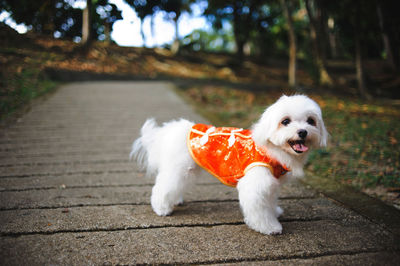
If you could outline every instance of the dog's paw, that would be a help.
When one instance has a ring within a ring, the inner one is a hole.
[[[157,195],[152,195],[151,200],[151,205],[154,212],[159,216],[167,216],[172,214],[173,208],[174,205],[165,200],[164,200],[161,198],[157,197]]]
[[[178,202],[177,200],[176,205],[180,206],[184,204],[184,198],[183,197],[179,197]]]
[[[278,206],[277,206],[275,211],[276,215],[277,218],[281,216],[283,213],[284,212],[282,208]]]
[[[277,235],[282,233],[282,226],[276,218],[275,222],[274,220],[262,221],[254,221],[252,222],[247,220],[247,222],[245,219],[245,223],[252,229],[263,234],[270,235]]]
[[[153,211],[159,216],[168,216],[172,214],[173,208],[172,208],[165,206],[152,206]]]
[[[278,235],[282,233],[282,226],[279,222],[278,224],[273,226],[269,225],[267,226],[263,226],[262,228],[258,228],[261,230],[255,230],[257,231],[264,234],[269,235]]]
[[[261,232],[268,235],[278,235],[282,234],[282,226],[272,229],[270,229],[264,232]]]

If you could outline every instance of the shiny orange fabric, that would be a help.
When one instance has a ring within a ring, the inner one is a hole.
[[[239,179],[244,176],[247,171],[256,166],[263,166],[269,168],[275,177],[278,178],[286,173],[289,169],[267,155],[266,148],[262,146],[257,146],[251,136],[252,131],[229,127],[214,128],[212,125],[196,124],[192,128],[188,135],[187,143],[191,155],[198,165],[202,167],[216,177],[223,183],[229,186],[235,187]]]

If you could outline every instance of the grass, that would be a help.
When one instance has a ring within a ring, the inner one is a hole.
[[[11,77],[6,78],[6,79],[2,81],[7,83],[7,90],[1,90],[0,95],[0,115],[1,113],[0,120],[7,116],[11,114],[19,108],[25,105],[31,101],[31,100],[48,92],[55,88],[57,84],[56,82],[49,80],[44,77],[40,77],[40,73],[37,69],[29,68],[25,69]]]
[[[368,103],[358,99],[328,95],[323,96],[310,94],[308,95],[319,103],[323,111],[324,120],[330,135],[329,145],[326,149],[316,150],[311,153],[309,162],[306,166],[307,169],[324,178],[333,178],[341,183],[349,184],[358,189],[363,190],[373,187],[381,186],[394,191],[400,190],[400,108],[377,102]],[[224,87],[212,86],[193,86],[180,89],[180,93],[188,100],[195,105],[200,112],[216,125],[227,125],[241,127],[248,127],[257,120],[266,107],[275,101],[282,93],[281,91],[255,92]]]
[[[0,97],[0,119],[3,120],[20,108],[27,105],[32,100],[52,90],[57,86],[57,82],[49,80],[43,73],[43,61],[46,61],[49,54],[45,53],[31,57],[26,56],[17,49],[12,49],[2,49],[0,54],[8,55],[7,59],[7,64],[3,68],[1,72]]]
[[[400,109],[387,106],[380,104],[367,104],[363,102],[350,99],[342,99],[334,98],[324,102],[324,115],[331,133],[331,144],[326,150],[326,154],[320,157],[318,153],[312,154],[312,159],[317,159],[318,164],[309,167],[323,173],[326,176],[333,176],[338,180],[344,183],[348,183],[361,189],[364,188],[381,185],[387,187],[400,188],[400,119]]]

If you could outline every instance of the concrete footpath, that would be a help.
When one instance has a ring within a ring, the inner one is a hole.
[[[400,265],[400,245],[398,236],[391,230],[299,183],[289,184],[283,190],[279,203],[286,211],[280,219],[283,225],[283,235],[266,236],[250,230],[244,225],[238,204],[236,190],[223,185],[207,174],[198,177],[198,183],[186,197],[186,202],[169,217],[159,217],[154,214],[149,203],[152,181],[139,172],[135,163],[128,158],[132,141],[137,137],[140,128],[147,117],[154,117],[161,122],[180,117],[205,122],[170,89],[168,84],[159,82],[90,82],[64,85],[47,99],[35,105],[15,123],[0,132],[0,265],[40,265],[141,264],[211,264],[232,263],[266,265]]]

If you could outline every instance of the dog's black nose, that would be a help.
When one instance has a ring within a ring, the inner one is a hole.
[[[308,133],[306,130],[302,129],[301,130],[297,130],[299,131],[297,132],[299,137],[302,139],[305,139]]]

